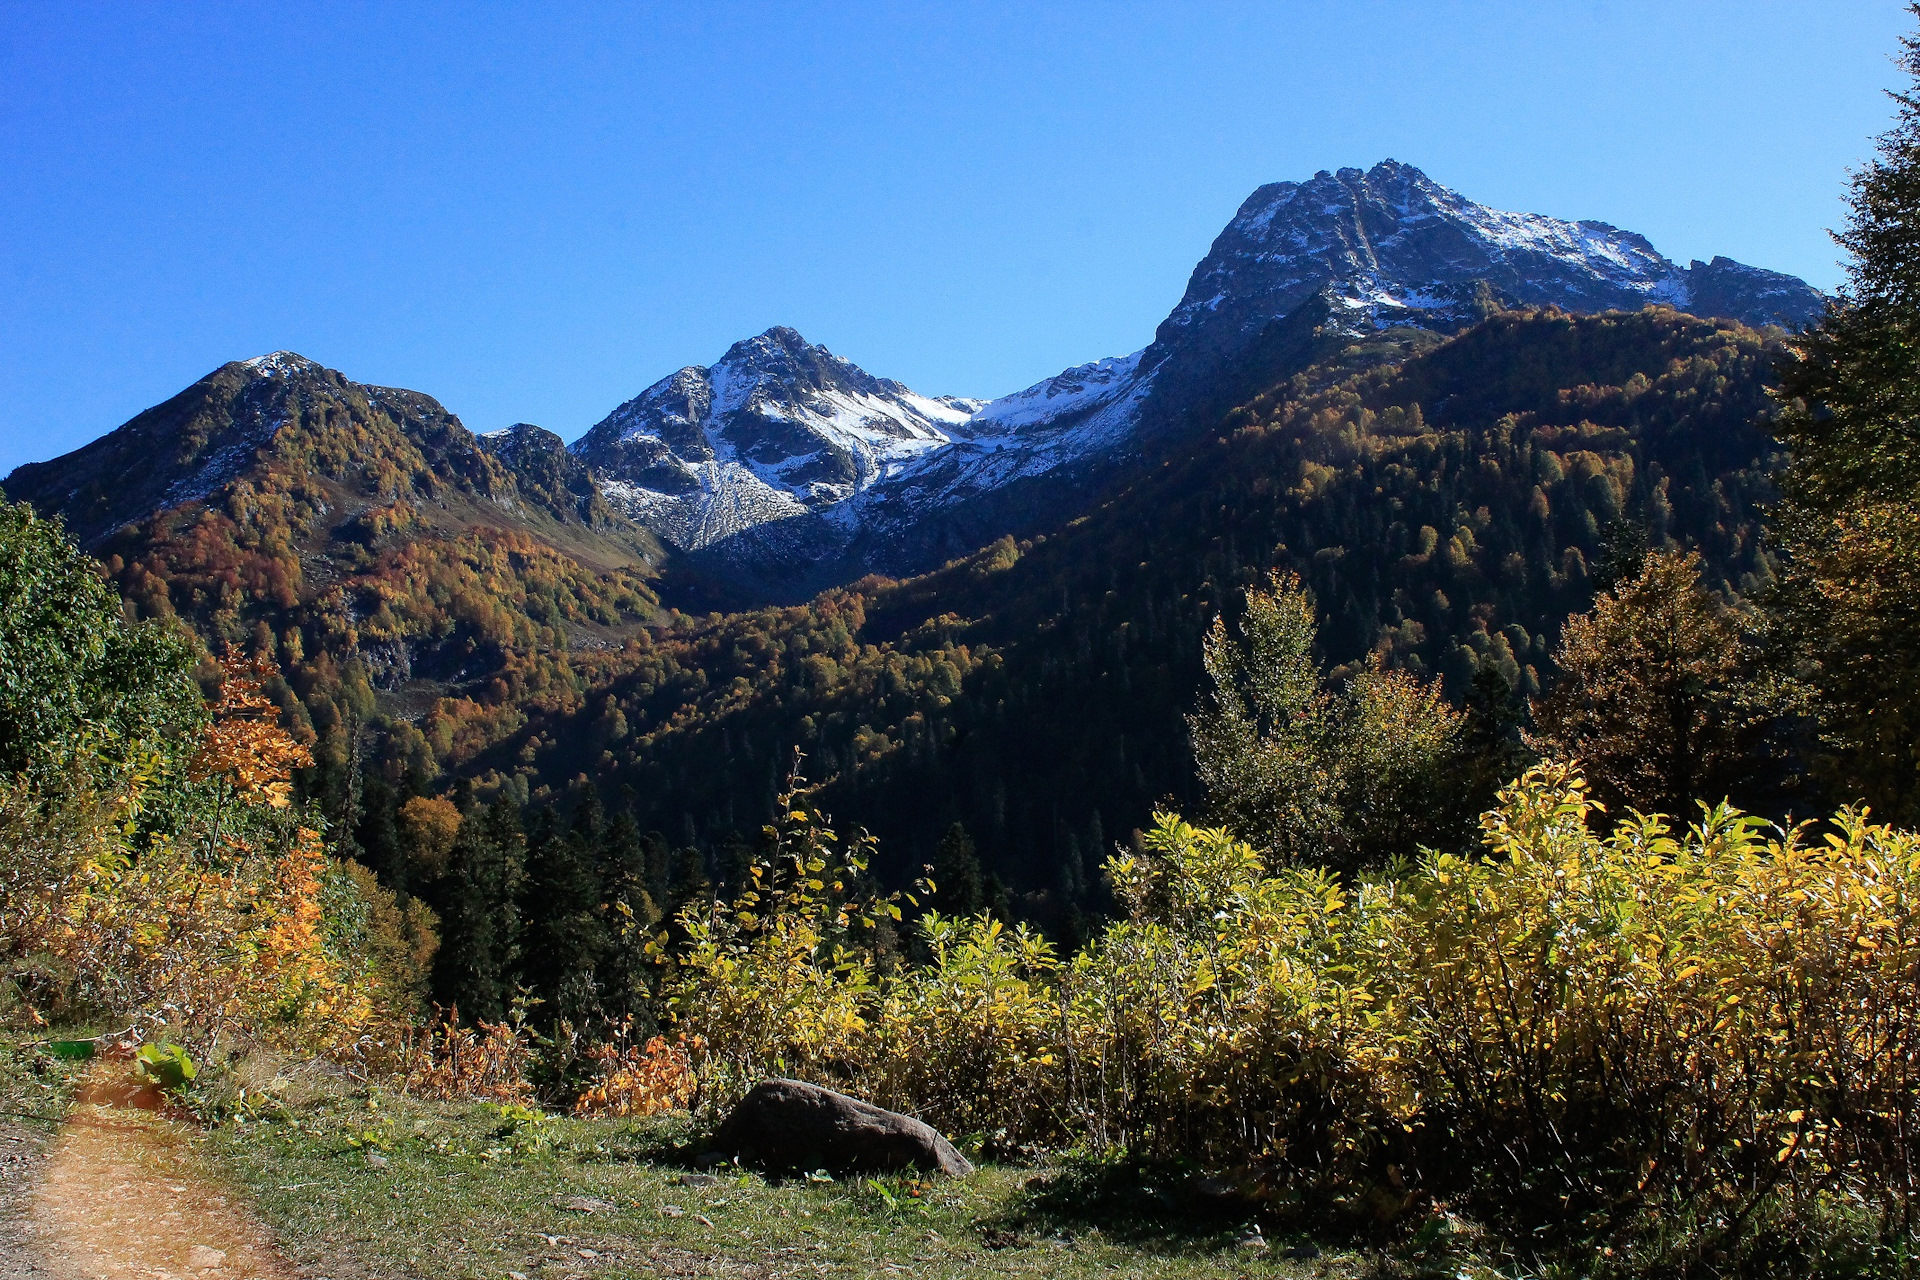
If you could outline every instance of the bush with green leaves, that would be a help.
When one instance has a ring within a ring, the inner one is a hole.
[[[148,751],[174,756],[183,745],[190,748],[206,713],[192,676],[195,655],[187,641],[158,623],[129,624],[124,618],[118,593],[102,578],[99,565],[66,536],[59,523],[42,519],[27,504],[0,504],[0,638],[0,776],[35,768],[57,769],[76,752],[87,751],[111,761],[123,761]]]
[[[1473,856],[1442,853],[1357,878],[1267,859],[1224,829],[1200,829],[1164,813],[1136,851],[1111,858],[1106,874],[1128,911],[1064,964],[1044,944],[988,920],[922,919],[930,961],[885,973],[854,915],[832,901],[842,866],[815,814],[796,810],[773,845],[788,864],[788,888],[768,893],[770,867],[728,916],[688,923],[695,945],[679,961],[673,988],[685,1029],[699,1033],[709,1101],[725,1102],[760,1072],[779,1070],[849,1089],[1016,1150],[1024,1144],[1126,1152],[1135,1159],[1194,1162],[1232,1177],[1294,1223],[1372,1236],[1409,1231],[1447,1207],[1471,1212],[1531,1257],[1611,1258],[1649,1273],[1717,1273],[1759,1250],[1785,1260],[1834,1245],[1833,1229],[1869,1253],[1910,1228],[1920,1098],[1920,838],[1844,810],[1824,828],[1777,829],[1722,804],[1684,831],[1668,818],[1635,814],[1599,834],[1600,810],[1575,769],[1549,762],[1527,771],[1482,819],[1484,849]]]

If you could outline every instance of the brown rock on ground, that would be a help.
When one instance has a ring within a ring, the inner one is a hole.
[[[789,1079],[772,1079],[761,1082],[733,1109],[714,1136],[715,1149],[749,1164],[780,1170],[826,1169],[834,1173],[920,1171],[955,1176],[971,1175],[974,1167],[939,1133],[923,1122],[812,1084]]]

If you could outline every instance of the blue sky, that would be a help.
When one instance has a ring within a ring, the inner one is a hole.
[[[1680,261],[1719,253],[1833,286],[1844,177],[1889,120],[1895,44],[1910,22],[1895,0],[1452,3],[1074,4],[449,5],[0,3],[0,470],[77,447],[227,361],[288,347],[366,381],[432,393],[477,431],[532,420],[572,438],[655,379],[778,322],[927,394],[1000,395],[1080,362],[1144,346],[1215,233],[1256,185],[1393,156],[1486,204],[1628,226]]]

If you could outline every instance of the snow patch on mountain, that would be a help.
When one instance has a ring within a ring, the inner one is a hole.
[[[1126,356],[1111,358],[1077,366],[1026,389],[985,403],[967,422],[964,433],[970,440],[983,440],[996,435],[1006,439],[1015,439],[1019,430],[1063,419],[1070,415],[1090,411],[1123,396],[1132,385],[1144,350]]]
[[[241,363],[244,368],[266,375],[284,377],[305,376],[326,372],[323,366],[293,351],[281,350],[252,358]]]

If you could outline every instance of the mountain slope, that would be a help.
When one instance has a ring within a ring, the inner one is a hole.
[[[924,577],[830,591],[805,605],[740,614],[654,636],[618,657],[574,714],[535,717],[507,742],[460,765],[480,779],[550,795],[582,772],[610,790],[631,785],[641,823],[715,847],[753,837],[793,747],[803,748],[837,818],[876,830],[896,872],[926,860],[949,823],[964,821],[988,861],[1046,912],[1083,899],[1107,841],[1140,824],[1159,797],[1196,802],[1182,719],[1200,693],[1200,641],[1214,614],[1276,566],[1300,571],[1319,599],[1328,662],[1380,661],[1443,677],[1460,697],[1481,665],[1501,671],[1524,693],[1541,687],[1561,619],[1587,606],[1608,523],[1622,518],[1704,554],[1716,585],[1747,591],[1772,573],[1758,538],[1760,505],[1770,497],[1766,380],[1778,344],[1757,332],[1658,310],[1584,318],[1553,312],[1504,314],[1390,366],[1317,365],[1246,404],[1217,433],[1187,444],[1055,534],[1019,543],[1010,537]]]
[[[1505,305],[1594,313],[1658,305],[1760,325],[1800,326],[1825,304],[1804,281],[1719,258],[1682,267],[1659,254],[1644,237],[1606,225],[1490,209],[1438,184],[1414,167],[1391,161],[1262,187],[1247,199],[1194,270],[1180,302],[1140,353],[1086,364],[989,403],[928,397],[867,373],[781,327],[734,346],[711,368],[687,367],[622,406],[574,445],[612,502],[754,600],[793,600],[868,572],[915,573],[1004,532],[1028,534],[1077,511],[1166,440],[1205,430],[1222,412],[1340,345],[1397,330],[1450,334]]]
[[[456,738],[481,744],[517,725],[532,706],[563,707],[584,681],[576,666],[649,622],[661,612],[650,583],[666,554],[655,538],[606,507],[590,477],[552,434],[524,425],[478,440],[435,400],[415,392],[362,385],[290,352],[226,365],[99,440],[59,459],[18,468],[5,482],[7,494],[60,517],[97,553],[136,614],[183,620],[215,654],[232,650],[273,659],[285,675],[274,692],[294,725],[318,740],[322,765],[353,775],[362,745],[383,746],[393,770],[429,774]],[[361,728],[382,730],[363,745]]]

